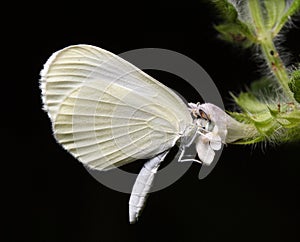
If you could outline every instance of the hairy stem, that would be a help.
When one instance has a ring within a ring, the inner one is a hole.
[[[248,5],[250,14],[255,28],[254,30],[257,38],[257,43],[261,46],[261,50],[269,68],[273,74],[282,89],[283,92],[288,99],[292,102],[296,102],[292,93],[288,85],[289,81],[289,76],[286,68],[282,61],[276,48],[274,44],[271,31],[266,29],[264,23],[264,19],[262,13],[262,8],[261,4],[259,0],[252,0],[248,1]]]

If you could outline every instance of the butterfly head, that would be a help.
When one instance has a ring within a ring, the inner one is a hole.
[[[211,119],[209,114],[202,110],[201,107],[200,103],[195,104],[193,103],[189,103],[189,111],[190,111],[195,123],[201,131],[209,132],[213,131],[213,130],[215,126]]]

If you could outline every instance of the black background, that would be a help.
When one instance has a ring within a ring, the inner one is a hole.
[[[257,67],[256,56],[249,50],[245,51],[219,41],[212,25],[218,21],[210,7],[203,3],[156,4],[148,2],[141,6],[134,5],[125,7],[116,3],[111,6],[100,6],[82,3],[78,5],[76,10],[58,5],[53,5],[51,10],[46,5],[35,12],[29,13],[8,28],[8,33],[4,39],[3,52],[8,53],[5,83],[9,85],[2,94],[5,99],[3,113],[8,114],[5,119],[12,126],[2,129],[8,144],[6,151],[13,159],[6,160],[9,165],[8,169],[3,168],[3,173],[7,204],[4,208],[8,214],[5,224],[8,228],[6,241],[299,241],[299,170],[299,144],[261,147],[228,145],[224,150],[221,158],[212,173],[204,180],[198,180],[199,165],[194,163],[187,173],[170,187],[151,195],[140,220],[136,225],[130,225],[128,221],[128,204],[129,196],[106,188],[89,175],[82,165],[60,147],[53,138],[49,119],[41,109],[40,91],[38,87],[39,73],[47,59],[54,52],[69,45],[82,43],[95,45],[117,54],[126,51],[138,48],[165,48],[184,54],[199,63],[214,80],[223,98],[226,108],[230,110],[235,108],[228,92],[237,93],[253,80],[261,75],[261,68]],[[188,86],[182,84],[179,78],[160,72],[151,72],[155,78],[178,91],[188,100],[196,102],[198,98]],[[299,30],[295,29],[288,32],[283,46],[292,52],[289,62],[299,60]],[[34,20],[27,21],[31,13]]]

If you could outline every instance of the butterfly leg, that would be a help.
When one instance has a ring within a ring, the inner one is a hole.
[[[202,162],[194,158],[196,153],[192,152],[192,154],[189,149],[189,152],[186,152],[186,148],[184,146],[181,150],[181,152],[178,159],[178,162],[195,162],[203,164],[202,163]]]
[[[132,190],[129,202],[129,220],[131,224],[136,222],[143,209],[145,205],[146,200],[153,183],[155,175],[161,163],[165,158],[169,151],[170,150],[168,150],[151,159],[146,162],[137,177]]]

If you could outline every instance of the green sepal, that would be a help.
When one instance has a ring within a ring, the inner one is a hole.
[[[261,142],[265,139],[261,136],[259,136],[257,137],[252,139],[246,140],[240,140],[233,142],[233,144],[244,145],[249,145]]]
[[[243,92],[238,95],[240,96],[234,96],[231,92],[231,96],[232,96],[234,100],[244,112],[255,113],[259,113],[265,111],[266,111],[267,107],[264,103],[260,102],[252,93],[248,92]]]
[[[240,144],[252,144],[263,141],[269,141],[277,143],[299,140],[300,138],[300,111],[295,104],[282,102],[280,103],[273,102],[268,103],[260,101],[253,93],[249,92],[244,92],[237,96],[232,95],[235,101],[241,109],[241,112],[229,112],[230,115],[238,121],[244,123],[251,125],[257,132],[254,136],[243,139],[233,143]]]
[[[256,96],[258,97],[264,95],[262,96],[266,96],[270,99],[273,99],[278,97],[278,95],[275,91],[274,93],[274,88],[277,89],[279,89],[278,85],[275,85],[278,83],[275,83],[274,79],[273,79],[269,77],[262,77],[261,79],[254,81],[250,84],[249,92],[250,92]]]

